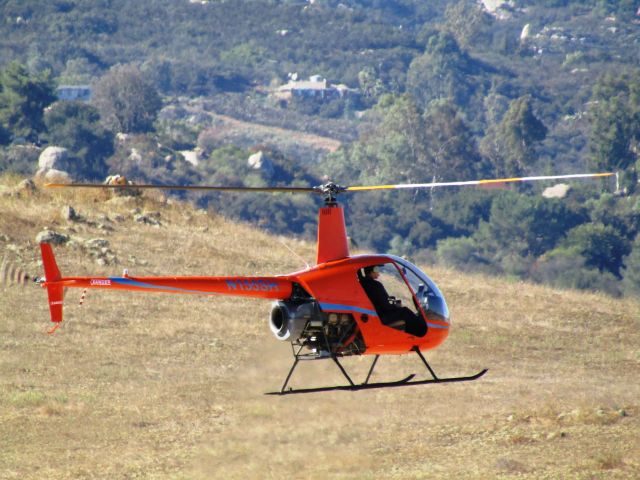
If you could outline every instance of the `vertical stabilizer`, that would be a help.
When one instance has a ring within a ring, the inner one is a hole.
[[[43,284],[47,289],[50,312],[52,322],[60,323],[63,318],[63,305],[64,289],[62,285],[57,283],[62,279],[61,274],[56,262],[51,245],[47,243],[40,244],[45,275],[45,281]]]
[[[320,207],[318,221],[317,264],[340,259],[345,258],[349,256],[349,250],[345,224],[343,208],[339,205]]]

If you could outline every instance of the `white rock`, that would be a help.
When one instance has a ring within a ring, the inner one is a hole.
[[[247,162],[250,167],[255,170],[260,170],[267,176],[271,176],[274,172],[274,168],[273,164],[265,154],[261,150],[249,157]]]
[[[198,150],[186,150],[184,151],[180,151],[180,152],[183,156],[187,162],[195,166],[199,165],[200,157]]]
[[[38,162],[38,168],[47,170],[52,169],[68,171],[70,166],[68,161],[69,157],[67,149],[63,148],[64,147],[49,146],[40,154]]]
[[[570,185],[561,183],[547,188],[543,191],[542,196],[546,198],[561,198],[559,199],[565,198],[570,190]]]
[[[142,160],[142,156],[139,151],[135,148],[131,148],[129,159],[131,161],[139,164]]]

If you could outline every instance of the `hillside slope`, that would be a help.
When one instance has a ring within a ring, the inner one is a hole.
[[[45,292],[33,286],[0,286],[0,478],[336,478],[471,478],[638,478],[640,474],[640,302],[569,292],[424,266],[448,297],[454,325],[448,342],[427,357],[440,374],[468,374],[489,366],[489,374],[474,383],[357,392],[338,392],[281,398],[262,395],[279,387],[291,364],[290,347],[273,339],[267,325],[268,303],[248,300],[90,291],[80,308],[80,290],[67,292],[66,323],[53,337],[45,334],[49,326]],[[54,247],[63,275],[118,274],[127,267],[132,275],[267,274],[297,270],[302,264],[273,236],[161,197],[110,199],[101,193],[65,191],[10,195],[0,190],[0,254],[40,275],[35,235],[46,227],[71,237],[65,246]],[[330,362],[311,362],[301,365],[291,381],[297,386],[326,385],[342,381]],[[422,371],[415,357],[383,357],[376,378],[394,379]],[[314,258],[313,245],[286,238],[284,242],[309,262]],[[344,364],[360,378],[366,374],[369,358],[345,360]],[[73,206],[79,218],[65,221],[63,206]]]

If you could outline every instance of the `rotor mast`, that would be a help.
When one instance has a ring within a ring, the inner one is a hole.
[[[318,220],[317,253],[316,265],[323,263],[348,257],[349,255],[349,249],[344,216],[344,210],[337,202],[337,195],[347,189],[332,182],[315,188],[323,193],[325,205],[319,209]]]

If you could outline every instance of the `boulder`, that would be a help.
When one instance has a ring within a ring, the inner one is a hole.
[[[39,169],[36,173],[34,178],[38,181],[44,183],[73,183],[70,174],[65,171],[54,169]]]
[[[492,13],[496,12],[499,8],[508,3],[507,0],[482,0],[482,3],[487,11],[491,13]]]
[[[561,199],[566,197],[566,196],[570,190],[570,185],[561,183],[545,189],[541,195],[545,198],[557,198]]]
[[[36,243],[49,243],[55,245],[60,245],[65,243],[69,241],[70,237],[66,234],[62,234],[52,230],[45,230],[38,233],[36,237]]]
[[[131,148],[130,152],[129,157],[128,157],[130,161],[136,164],[140,164],[142,161],[142,156],[138,149],[136,148]]]
[[[71,221],[76,221],[80,220],[80,217],[72,206],[68,205],[62,207],[61,211],[61,215],[64,220]]]
[[[126,144],[129,140],[130,139],[130,135],[122,132],[118,132],[115,136],[116,142],[121,145],[122,145]]]
[[[101,238],[95,238],[84,241],[84,245],[90,257],[94,258],[96,263],[101,266],[119,263],[114,252],[110,250],[108,240]]]
[[[100,250],[104,248],[108,248],[110,244],[108,240],[101,238],[94,238],[86,241],[85,242],[85,247],[89,249],[96,250]]]
[[[54,169],[64,171],[69,171],[71,166],[67,149],[62,147],[50,146],[43,150],[38,159],[38,170],[47,170]]]
[[[161,225],[160,218],[160,212],[149,212],[141,215],[140,213],[134,215],[134,221],[136,222],[159,227]]]
[[[178,152],[184,157],[185,161],[195,166],[199,164],[201,157],[202,153],[202,149],[198,148],[192,150],[185,150]]]
[[[35,176],[36,180],[46,183],[70,183],[72,176],[81,176],[82,172],[77,171],[78,166],[65,148],[53,146],[50,146],[43,150],[38,159],[38,169]]]
[[[274,173],[274,166],[271,160],[267,156],[264,152],[259,151],[249,157],[247,161],[248,166],[253,169],[261,171],[265,177],[271,177]]]

